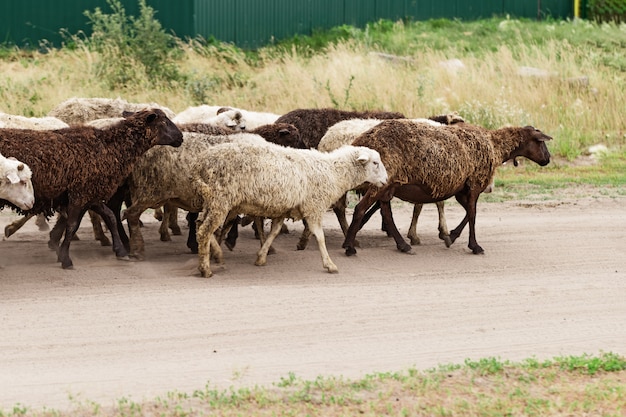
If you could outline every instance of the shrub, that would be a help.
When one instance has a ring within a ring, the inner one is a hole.
[[[139,17],[127,16],[124,8],[119,0],[106,0],[112,10],[113,14],[105,14],[100,8],[84,12],[92,28],[92,34],[86,41],[94,50],[101,54],[102,59],[97,67],[98,75],[103,77],[112,89],[119,87],[125,87],[134,82],[138,76],[142,73],[149,78],[170,83],[177,81],[182,78],[175,62],[182,56],[182,51],[178,46],[176,38],[164,31],[159,21],[155,19],[154,10],[146,4],[146,0],[139,0]]]
[[[587,4],[589,18],[599,22],[614,22],[618,23],[622,22],[626,22],[626,0],[589,0]]]

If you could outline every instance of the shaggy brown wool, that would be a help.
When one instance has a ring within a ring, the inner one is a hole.
[[[178,146],[182,143],[182,133],[165,115],[162,110],[155,109],[138,112],[105,130],[86,126],[79,126],[50,131],[42,131],[11,129],[0,129],[0,153],[15,155],[30,166],[33,172],[32,180],[35,193],[35,204],[28,214],[45,213],[49,215],[59,208],[68,215],[65,239],[59,251],[59,258],[64,268],[70,268],[72,264],[69,254],[69,243],[78,226],[81,217],[88,208],[92,208],[102,215],[106,215],[107,226],[111,229],[115,227],[115,220],[112,213],[103,207],[129,175],[136,161],[151,147],[159,144]],[[114,236],[114,249],[121,258],[126,255],[118,236]],[[7,203],[0,200],[0,207]]]
[[[386,119],[398,119],[406,117],[401,113],[396,112],[374,111],[365,111],[361,112],[355,111],[348,111],[326,108],[320,109],[297,109],[287,113],[276,120],[276,123],[289,123],[294,125],[300,132],[304,148],[316,148],[329,127],[340,121],[358,118],[365,119],[369,118]]]

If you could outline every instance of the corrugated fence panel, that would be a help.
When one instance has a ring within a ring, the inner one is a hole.
[[[535,18],[549,16],[556,18],[573,17],[573,0],[376,0],[247,0],[218,1],[214,0],[147,0],[149,5],[156,10],[156,17],[165,29],[181,38],[200,36],[207,38],[212,36],[222,41],[233,42],[244,48],[255,48],[277,39],[282,39],[298,34],[310,35],[315,29],[326,29],[344,24],[364,27],[367,23],[382,19],[397,20],[401,19],[422,20],[437,18],[458,18],[462,20],[469,20],[509,14],[513,17]],[[64,0],[62,6],[49,0],[1,0],[0,5],[0,42],[13,42],[21,46],[37,46],[40,39],[46,39],[57,45],[61,43],[60,29],[65,28],[72,34],[82,30],[88,33],[89,27],[84,11],[100,7],[106,14],[111,12],[106,0]],[[138,10],[138,0],[121,0],[128,15],[136,15]]]
[[[71,33],[75,33],[82,29],[87,28],[88,19],[82,14],[86,10],[93,10],[97,7],[104,9],[107,5],[105,0],[65,0],[61,8],[57,2],[37,0],[25,0],[19,1],[5,0],[0,3],[0,41],[13,43],[23,46],[37,46],[40,40],[47,40],[56,45],[60,45],[62,38],[59,31],[64,28]]]

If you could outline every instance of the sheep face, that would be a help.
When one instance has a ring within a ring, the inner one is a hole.
[[[365,182],[375,185],[377,187],[381,187],[387,184],[388,178],[387,172],[381,160],[379,153],[375,150],[364,147],[359,147],[359,152],[357,160],[360,163],[365,167],[366,173],[366,178]]]
[[[552,138],[539,130],[531,126],[527,126],[523,128],[524,140],[517,149],[515,149],[511,155],[515,166],[518,165],[516,157],[521,156],[525,157],[531,160],[541,166],[547,165],[550,161],[550,153],[545,142],[552,139]]]
[[[174,147],[178,147],[182,144],[183,138],[182,132],[179,129],[165,114],[161,109],[150,109],[131,114],[127,116],[125,112],[125,117],[128,119],[132,119],[137,123],[143,123],[147,128],[148,134],[154,135],[156,140],[154,143],[158,145],[169,145]]]
[[[31,181],[32,173],[29,167],[13,158],[9,158],[5,159],[0,156],[2,160],[2,178],[0,178],[0,198],[8,200],[24,211],[32,208],[35,200],[33,186]]]

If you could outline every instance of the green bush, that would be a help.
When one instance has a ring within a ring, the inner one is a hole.
[[[599,22],[615,22],[617,23],[626,22],[626,0],[589,0],[587,5],[589,18]]]
[[[177,39],[164,31],[159,21],[155,19],[154,10],[146,4],[146,0],[139,0],[139,17],[127,16],[124,8],[119,0],[106,0],[112,10],[113,14],[105,14],[100,8],[84,12],[92,28],[92,34],[87,40],[88,45],[103,56],[97,68],[99,75],[104,77],[110,88],[125,87],[133,83],[142,73],[150,79],[154,78],[167,83],[178,81],[182,78],[175,62],[182,56],[182,51],[178,46]]]

